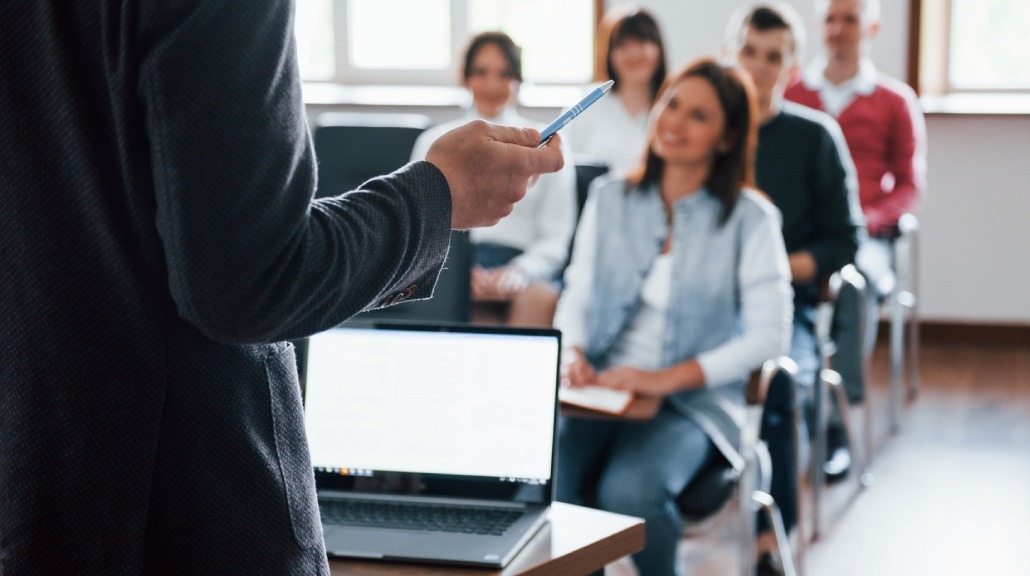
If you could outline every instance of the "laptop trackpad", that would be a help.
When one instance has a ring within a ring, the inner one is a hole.
[[[429,538],[428,532],[416,530],[379,529],[364,527],[358,528],[343,526],[324,526],[326,547],[327,553],[332,556],[367,558],[395,557],[402,551],[408,554],[415,550],[421,551]]]

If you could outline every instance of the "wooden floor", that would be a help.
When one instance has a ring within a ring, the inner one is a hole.
[[[802,569],[805,576],[871,576],[1030,575],[1030,347],[993,342],[947,341],[922,345],[921,393],[906,409],[899,434],[892,436],[887,423],[888,376],[885,347],[879,346],[873,356],[871,405],[876,449],[871,463],[872,485],[862,490],[854,478],[830,489],[825,498],[824,535],[809,546]],[[684,539],[679,557],[690,575],[737,575],[730,514],[725,514],[701,536]],[[625,576],[635,573],[628,561],[609,567],[608,576]]]

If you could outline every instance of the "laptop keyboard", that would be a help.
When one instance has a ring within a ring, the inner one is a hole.
[[[499,536],[523,514],[519,510],[421,504],[396,503],[360,500],[319,500],[321,518],[328,524],[416,530],[438,531]]]

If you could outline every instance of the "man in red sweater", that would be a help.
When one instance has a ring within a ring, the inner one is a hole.
[[[870,235],[876,237],[889,236],[894,230],[901,215],[913,209],[925,189],[925,123],[913,90],[902,82],[878,72],[866,55],[880,25],[878,0],[822,0],[817,3],[825,52],[806,69],[800,80],[786,91],[787,99],[827,112],[837,119],[844,133],[859,175],[860,199]]]
[[[875,293],[888,294],[894,280],[891,270],[890,241],[896,234],[899,216],[915,208],[926,187],[926,135],[925,122],[913,90],[902,82],[878,72],[867,56],[868,49],[880,26],[880,0],[818,0],[816,16],[820,19],[825,54],[815,60],[786,92],[786,99],[828,112],[836,118],[842,129],[858,173],[861,205],[866,219],[870,239],[862,245],[856,258],[859,267],[868,277]]]
[[[913,90],[902,82],[878,72],[868,57],[869,48],[880,27],[880,0],[817,0],[816,7],[825,52],[806,68],[800,79],[786,90],[786,99],[829,113],[837,120],[843,132],[858,174],[860,203],[866,219],[869,236],[861,242],[855,262],[866,277],[870,288],[864,350],[867,355],[875,342],[880,300],[892,291],[895,282],[891,246],[900,216],[914,209],[925,190],[925,123]],[[845,472],[849,462],[843,450],[843,438],[833,441],[831,429],[831,453],[840,452],[839,473]],[[826,472],[831,478],[835,476],[831,457]],[[860,358],[840,358],[844,362],[861,362]]]

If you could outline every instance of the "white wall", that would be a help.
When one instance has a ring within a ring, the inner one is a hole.
[[[928,116],[928,197],[918,213],[922,227],[920,256],[921,316],[927,320],[996,323],[1030,324],[1030,207],[1030,116],[968,116],[939,114]],[[722,42],[726,23],[740,2],[703,0],[643,0],[636,2],[659,17],[672,65],[679,65],[699,56],[714,54]],[[883,27],[871,55],[881,70],[896,77],[905,78],[907,57],[908,0],[883,0]],[[814,3],[810,0],[788,0],[810,24],[814,14]],[[819,51],[819,39],[810,27],[807,53],[810,57]],[[609,7],[627,2],[608,0]]]
[[[973,116],[933,115],[928,118],[928,196],[919,214],[922,226],[920,258],[920,272],[923,282],[921,312],[925,318],[953,321],[1030,324],[1030,176],[1030,116]]]

